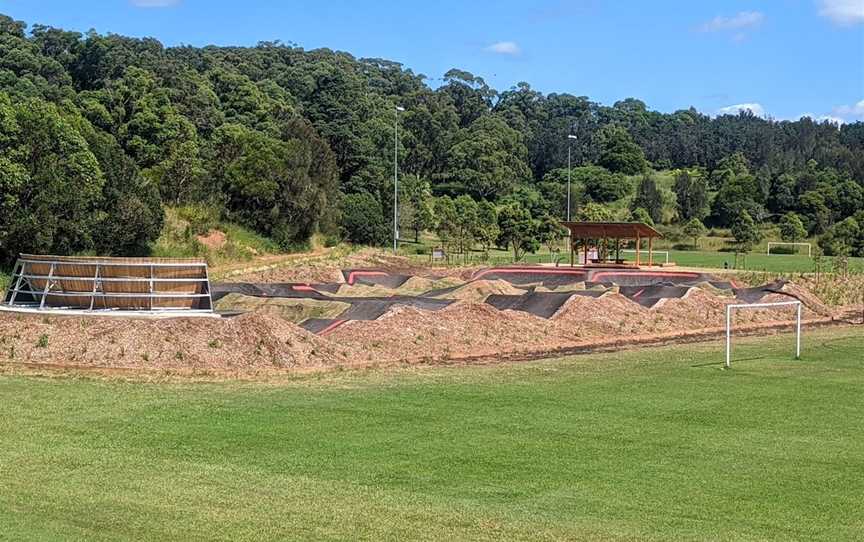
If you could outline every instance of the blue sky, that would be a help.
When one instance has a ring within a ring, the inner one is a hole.
[[[436,87],[445,71],[455,66],[481,76],[500,91],[524,80],[545,93],[562,92],[584,95],[606,104],[631,96],[644,100],[650,108],[667,111],[693,106],[711,115],[743,106],[778,119],[793,119],[805,114],[851,121],[864,119],[864,0],[687,1],[585,0],[492,1],[474,0],[401,1],[291,0],[0,0],[0,11],[18,19],[71,29],[156,37],[167,45],[252,45],[259,41],[280,39],[309,49],[323,47],[347,51],[359,57],[379,57],[397,61],[430,78],[429,84]]]

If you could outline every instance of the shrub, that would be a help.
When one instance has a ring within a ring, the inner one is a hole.
[[[216,228],[219,222],[221,213],[218,207],[212,205],[196,204],[177,207],[175,210],[179,218],[188,222],[190,233],[194,235],[203,235]]]

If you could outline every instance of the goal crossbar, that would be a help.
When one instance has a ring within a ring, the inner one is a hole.
[[[804,242],[767,242],[767,255],[771,255],[771,248],[774,246],[806,246],[808,251],[808,257],[812,257],[812,244]]]
[[[653,255],[665,255],[665,263],[669,264],[669,251],[653,250]],[[625,253],[631,253],[635,254],[637,251],[634,249],[621,249],[620,252]],[[642,250],[639,252],[643,254],[647,251]]]
[[[733,310],[740,309],[763,309],[787,306],[796,306],[796,344],[795,359],[800,359],[801,351],[801,332],[802,302],[798,300],[793,301],[788,301],[764,303],[744,304],[731,304],[726,306],[726,355],[725,364],[726,368],[731,368],[731,356],[732,314]]]

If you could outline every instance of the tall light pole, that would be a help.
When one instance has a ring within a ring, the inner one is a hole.
[[[568,137],[568,169],[567,192],[567,205],[566,218],[568,222],[571,220],[571,149],[572,145],[571,141],[578,139],[576,135],[570,134]]]
[[[398,118],[399,112],[405,112],[404,108],[400,106],[395,106],[394,135],[394,189],[393,212],[393,247],[394,255],[398,249]]]

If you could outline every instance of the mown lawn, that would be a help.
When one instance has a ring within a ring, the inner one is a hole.
[[[814,272],[814,261],[805,254],[789,255],[779,254],[751,253],[746,255],[744,266],[747,270],[775,272],[780,273]],[[670,260],[681,266],[715,268],[724,268],[724,263],[730,270],[735,266],[735,253],[702,251],[670,251]],[[864,258],[848,258],[849,270],[860,271],[864,270]],[[831,258],[823,258],[823,271],[831,270]]]
[[[809,273],[815,271],[813,259],[804,254],[777,254],[767,255],[763,252],[751,252],[742,261],[743,269],[753,271],[764,271],[776,273]],[[669,250],[669,261],[683,267],[698,267],[714,269],[735,269],[735,254],[730,252]],[[495,249],[490,251],[488,259],[484,259],[483,254],[479,252],[469,254],[467,263],[494,265],[513,264],[512,252]],[[554,260],[545,246],[536,253],[525,255],[520,263],[531,264],[541,263],[548,264]],[[851,271],[859,272],[864,271],[864,258],[848,258],[848,264]],[[428,255],[407,254],[419,263],[427,264],[431,261]],[[830,271],[832,267],[832,258],[825,257],[823,261],[823,271]],[[569,254],[562,251],[560,255],[561,264],[569,264]],[[655,254],[655,262],[665,262],[665,253]],[[458,255],[451,255],[453,265],[462,263],[462,258]],[[623,257],[631,261],[635,261],[635,253],[622,253]],[[647,264],[647,250],[642,255],[642,262]],[[407,247],[403,252],[408,253]],[[657,249],[664,251],[668,249]]]
[[[127,382],[66,377],[0,376],[0,539],[17,540],[282,540],[286,539],[449,540],[575,539],[854,540],[864,539],[864,393],[864,335],[859,327],[806,333],[804,360],[791,360],[792,336],[742,340],[732,371],[722,371],[720,344],[656,349],[487,367],[422,368],[333,373],[268,383]]]

